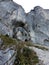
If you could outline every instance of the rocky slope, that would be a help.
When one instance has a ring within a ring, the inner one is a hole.
[[[25,65],[23,64],[28,65],[42,65],[40,64],[45,65],[43,64],[48,65],[49,65],[49,48],[48,47],[44,47],[43,45],[43,47],[38,45],[34,45],[34,42],[33,44],[30,42],[24,42],[17,40],[13,38],[7,37],[9,36],[1,35],[0,36],[0,65]],[[47,61],[46,62],[46,60],[47,60]]]
[[[39,59],[40,61],[41,59],[41,65],[42,65],[43,62],[43,65],[49,65],[49,50],[45,51],[47,50],[43,50],[35,47],[30,47],[30,49],[32,49],[36,52]]]
[[[35,39],[36,43],[38,43],[43,44],[48,46],[49,44],[49,10],[44,9],[38,6],[33,9],[35,10],[31,10],[28,14],[28,16],[31,16],[32,20],[31,18],[32,22],[31,20],[32,24],[32,28],[34,31],[35,35]]]
[[[11,0],[7,0],[9,1],[5,0],[4,1],[2,0],[0,2],[0,34],[8,35],[8,36],[16,38],[20,40],[25,41],[30,40],[34,42],[34,43],[38,43],[43,44],[48,46],[49,44],[49,10],[44,9],[38,6],[36,7],[28,13],[25,13],[25,12],[21,5],[19,5]]]
[[[39,63],[39,60],[37,55],[36,52],[35,52],[32,50],[28,48],[27,43],[30,43],[28,42],[24,42],[17,40],[13,38],[7,37],[9,36],[1,35],[0,36],[0,65],[25,65],[23,64],[28,65],[35,65]]]
[[[25,64],[31,65],[29,64],[34,65],[39,65],[39,64],[41,65],[41,62],[40,64],[39,61],[38,57],[39,57],[41,61],[43,60],[44,62],[44,64],[42,61],[42,65],[43,64],[47,65],[47,62],[48,62],[48,64],[49,65],[49,63],[49,61],[47,61],[45,60],[43,59],[47,59],[48,60],[49,58],[48,59],[49,55],[48,57],[49,51],[46,50],[46,51],[34,48],[32,49],[35,51],[31,51],[28,47],[28,45],[31,45],[31,47],[33,43],[36,45],[38,46],[36,46],[34,46],[39,48],[46,49],[43,47],[42,46],[47,46],[48,46],[49,49],[49,11],[48,9],[43,9],[42,7],[38,6],[37,5],[34,9],[27,13],[25,13],[25,11],[22,6],[14,2],[12,1],[14,0],[0,0],[0,65],[11,65],[15,64],[15,65],[17,64],[18,65],[22,64],[20,65],[27,65]],[[32,42],[32,44],[31,44],[26,41]],[[47,55],[46,53],[44,57],[43,54],[47,52]],[[18,41],[20,41],[21,39],[21,43],[18,43]],[[28,51],[28,49],[31,53],[30,55]],[[40,54],[37,53],[41,53],[39,52],[44,53],[40,55]],[[41,46],[42,47],[39,47],[38,45],[41,45]],[[23,50],[25,49],[25,54]],[[25,41],[27,42],[25,45]],[[27,62],[26,60],[27,58]]]
[[[22,8],[23,7],[10,0],[9,1],[5,0],[3,0],[5,1],[1,0],[0,5],[0,25],[1,23],[0,28],[1,26],[0,34],[9,35],[10,37],[14,37],[24,41],[25,39],[29,40],[30,37],[29,36],[28,30],[29,31],[28,25],[26,21],[26,15],[24,9]],[[19,29],[20,29],[20,30],[19,31]],[[6,32],[5,33],[5,31],[6,31]],[[19,35],[20,35],[20,36],[19,37]],[[26,37],[26,35],[27,35],[27,36]]]

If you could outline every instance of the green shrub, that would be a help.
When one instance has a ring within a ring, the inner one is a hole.
[[[15,60],[15,65],[37,65],[35,64],[39,62],[39,61],[37,56],[35,52],[32,50],[26,47],[22,48],[24,49],[20,49],[19,50],[17,53],[17,57],[16,55],[17,60]],[[22,50],[22,52],[20,51]],[[19,63],[16,63],[17,62]]]
[[[14,45],[15,45],[17,51],[16,58],[14,64],[15,65],[37,65],[35,64],[39,62],[38,58],[36,54],[37,53],[32,50],[28,48],[27,44],[30,44],[30,42],[26,42],[18,41],[17,40],[6,35],[0,35],[1,40],[2,39],[5,46],[7,49],[7,45],[8,47]]]

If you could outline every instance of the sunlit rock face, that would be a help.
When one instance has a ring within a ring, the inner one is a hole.
[[[10,48],[5,49],[7,50],[0,50],[0,65],[13,65],[15,58],[15,54],[14,56],[15,51],[14,50],[10,50]]]
[[[0,35],[4,35],[14,38],[18,39],[22,41],[32,41],[34,43],[39,43],[45,45],[47,45],[48,47],[49,43],[49,10],[44,9],[38,6],[36,7],[28,13],[25,13],[25,12],[21,5],[16,4],[18,3],[13,2],[13,0],[0,0]],[[11,47],[9,47],[4,50],[3,48],[4,46],[3,45],[4,43],[2,39],[0,37],[0,65],[13,65],[15,58],[15,51],[13,47],[11,50]]]
[[[12,29],[8,28],[7,26],[2,23],[0,23],[0,36],[1,34],[5,35],[9,35],[11,38],[12,36],[13,32],[12,34]]]
[[[6,45],[4,45],[4,43],[2,39],[0,37],[0,65],[13,65],[15,60],[16,53],[15,48],[14,46],[8,47],[6,49]]]
[[[25,40],[31,40],[32,39],[32,40],[35,40],[33,39],[34,37],[33,36],[34,36],[34,34],[32,34],[32,32],[34,33],[34,31],[32,29],[31,25],[30,25],[29,20],[26,18],[26,14],[23,8],[22,8],[23,7],[15,3],[15,2],[13,2],[12,0],[8,0],[8,1],[6,0],[3,1],[3,0],[1,0],[1,2],[0,2],[0,23],[1,25],[0,26],[1,30],[0,30],[0,34],[9,35],[10,37],[13,37],[22,40],[22,41],[25,41]],[[20,33],[21,33],[19,37],[19,34],[17,34],[20,31]],[[16,31],[16,29],[20,29]],[[22,34],[23,31],[23,34]],[[33,37],[33,38],[30,37]],[[31,29],[30,28],[31,28]],[[32,31],[31,30],[32,30]],[[33,35],[33,36],[32,36]]]
[[[38,6],[36,7],[28,13],[25,13],[25,12],[21,5],[19,5],[11,0],[0,0],[0,34],[7,35],[11,37],[13,37],[22,41],[26,41],[30,40],[34,42],[34,43],[38,43],[43,44],[49,43],[48,40],[49,42],[49,10],[43,9],[43,8]]]
[[[30,34],[31,40],[32,41],[35,43],[35,37],[34,26],[33,17],[29,14],[31,13],[27,13],[26,16],[26,18],[29,30],[28,33]]]
[[[35,39],[36,43],[44,44],[49,45],[49,40],[48,42],[49,38],[49,10],[44,9],[38,6],[33,9],[35,10],[31,10],[28,14],[32,17],[32,24],[33,22],[32,27],[34,29],[35,35]]]

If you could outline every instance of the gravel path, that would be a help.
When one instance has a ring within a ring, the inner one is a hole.
[[[47,50],[42,50],[35,47],[28,47],[34,50],[37,54],[37,55],[41,61],[42,61],[44,65],[49,65],[49,51]]]

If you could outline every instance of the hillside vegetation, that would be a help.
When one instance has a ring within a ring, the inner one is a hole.
[[[3,47],[2,45],[3,49],[5,49],[9,47],[14,46],[14,49],[17,51],[15,60],[14,65],[35,65],[40,62],[39,61],[37,54],[36,56],[36,52],[32,51],[34,50],[28,49],[30,48],[26,45],[30,43],[28,42],[19,41],[17,40],[4,35],[0,35],[0,37],[3,41]]]

